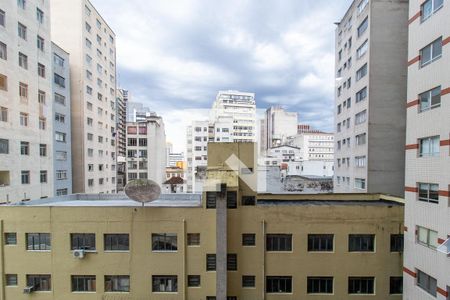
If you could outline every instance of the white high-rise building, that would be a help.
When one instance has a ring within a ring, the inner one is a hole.
[[[140,102],[136,102],[128,101],[126,111],[127,116],[126,117],[127,122],[137,122],[145,120],[146,116],[150,116],[152,114],[156,114],[150,110],[151,109],[145,106],[141,103]]]
[[[300,148],[300,160],[311,160],[330,161],[334,160],[334,133],[316,132],[303,132],[289,137],[286,144]]]
[[[116,119],[115,115],[116,89],[116,57],[115,34],[92,4],[87,0],[53,0],[45,3],[50,3],[52,12],[52,38],[57,44],[70,53],[71,81],[72,138],[73,174],[73,191],[77,193],[116,193],[116,152],[115,133]]]
[[[210,122],[214,127],[214,142],[255,142],[257,138],[256,133],[256,108],[255,95],[256,94],[229,90],[230,91],[219,91],[210,113]]]
[[[12,202],[43,197],[50,197],[54,195],[53,136],[53,99],[52,82],[62,85],[66,84],[63,77],[56,77],[52,71],[52,53],[50,13],[50,6],[49,1],[26,0],[1,0],[0,5],[0,202]],[[64,143],[71,143],[66,137],[56,136],[57,140],[64,139]]]
[[[187,141],[186,145],[187,147],[186,151],[187,163],[187,170],[186,174],[187,180],[187,191],[190,193],[201,192],[203,189],[203,184],[206,178],[207,156],[207,146],[209,138],[209,121],[193,121],[191,125],[187,129]]]
[[[264,129],[260,129],[265,133],[262,135],[263,141],[261,141],[261,145],[266,148],[261,148],[262,151],[266,151],[271,148],[280,146],[286,144],[288,137],[296,135],[298,130],[297,128],[298,124],[298,116],[297,112],[289,112],[281,107],[271,107],[266,110],[265,117],[263,123]]]

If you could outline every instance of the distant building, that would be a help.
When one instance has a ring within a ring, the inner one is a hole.
[[[261,150],[266,151],[271,148],[279,146],[285,145],[289,136],[297,135],[298,117],[297,112],[288,112],[281,107],[270,107],[266,112],[265,117],[263,122],[264,126],[263,132],[265,133],[262,143],[266,148]]]
[[[165,193],[186,193],[187,191],[187,183],[185,179],[185,172],[183,168],[177,167],[167,167],[166,170],[166,179],[162,186],[162,192]]]
[[[126,149],[126,144],[127,146],[126,137],[126,114],[128,99],[128,91],[123,89],[118,89],[116,99],[116,132],[117,158],[117,191],[122,191],[126,183]]]
[[[310,131],[308,132],[303,132],[288,138],[287,144],[301,149],[300,159],[305,160],[334,161],[334,134],[332,133],[318,132]]]
[[[207,150],[209,134],[209,121],[193,121],[191,125],[188,126],[187,131],[186,153],[187,161],[187,191],[190,193],[201,192],[203,189],[203,184],[206,178],[207,154]]]
[[[137,122],[145,120],[146,116],[150,116],[153,112],[149,108],[138,102],[129,101],[127,102],[126,115],[126,121],[129,122]]]

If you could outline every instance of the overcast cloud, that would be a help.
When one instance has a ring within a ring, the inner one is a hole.
[[[164,117],[168,140],[174,143],[176,150],[184,151],[185,127],[192,118],[201,118],[205,111],[195,109],[209,109],[218,91],[230,89],[256,93],[257,108],[264,109],[276,103],[291,111],[297,111],[301,122],[310,124],[319,129],[331,131],[333,127],[334,47],[334,23],[340,19],[352,0],[155,0],[91,0],[117,35],[118,86],[130,91],[133,101],[142,102]]]

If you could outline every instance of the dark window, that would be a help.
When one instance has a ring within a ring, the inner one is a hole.
[[[216,300],[216,297],[214,296],[208,296],[207,295],[206,300]]]
[[[256,200],[255,196],[242,196],[242,205],[245,206],[252,206],[256,205]]]
[[[349,251],[352,252],[373,252],[374,250],[374,245],[375,235],[371,234],[350,234],[349,237]]]
[[[201,279],[200,275],[188,275],[188,287],[200,287],[201,283]]]
[[[71,276],[72,288],[72,292],[95,292],[96,290],[96,276],[94,275],[73,275]]]
[[[324,293],[328,294],[329,293],[333,293],[333,277],[308,277],[307,280],[307,292],[310,293]]]
[[[333,251],[333,243],[334,235],[332,234],[309,234],[308,237],[308,251]]]
[[[152,251],[177,251],[177,234],[169,233],[156,233],[152,234]]]
[[[215,271],[216,269],[216,254],[207,254],[206,257],[206,270],[209,271]]]
[[[152,291],[155,292],[177,292],[177,276],[169,276],[153,275],[152,278]]]
[[[374,277],[349,277],[348,293],[351,294],[374,294]]]
[[[292,251],[292,235],[290,234],[267,234],[266,239],[266,250],[269,251]]]
[[[227,254],[227,270],[230,271],[236,271],[237,269],[237,254]]]
[[[435,297],[436,297],[437,293],[437,280],[429,275],[419,270],[418,269],[417,276],[417,285],[425,291]]]
[[[35,291],[51,291],[51,275],[28,275],[26,276],[27,282],[27,287],[33,287],[34,292]]]
[[[237,300],[237,297],[235,296],[227,296],[227,298],[225,299],[230,300]]]
[[[292,277],[290,276],[267,276],[266,279],[266,292],[269,293],[291,293],[292,291]]]
[[[105,234],[104,237],[104,250],[107,251],[128,251],[129,249],[129,235],[127,234]]]
[[[96,250],[95,239],[95,234],[93,233],[72,233],[71,236],[71,250],[80,250],[78,249],[85,250]]]
[[[255,246],[256,242],[256,238],[254,233],[246,233],[242,234],[242,245],[245,246]]]
[[[129,292],[130,290],[130,277],[127,275],[116,275],[110,276],[112,275],[106,275],[105,278],[105,286],[104,288],[105,292]]]
[[[200,233],[188,233],[187,236],[187,242],[188,246],[199,246],[200,244]]]
[[[17,274],[6,274],[5,277],[5,285],[8,286],[17,286],[18,284],[18,279]]]
[[[390,294],[402,294],[403,292],[403,277],[390,277]]]
[[[242,276],[242,287],[255,287],[255,276],[249,275],[246,275]]]
[[[27,244],[27,250],[51,250],[51,245],[50,234],[48,233],[28,233],[26,234]]]
[[[17,234],[14,232],[8,232],[4,234],[5,236],[5,245],[16,245],[17,243]]]
[[[391,238],[390,249],[391,252],[403,252],[404,244],[404,238],[403,234],[391,234]]]
[[[231,191],[227,192],[227,208],[232,209],[238,208],[237,207],[237,192],[235,191]]]
[[[424,183],[419,183],[418,186],[419,193],[418,194],[418,200],[431,203],[439,203],[439,186],[438,184]]]
[[[206,192],[206,208],[211,209],[217,208],[216,207],[216,196],[217,198],[216,192]]]
[[[368,26],[368,17],[366,17],[362,22],[357,29],[357,32],[359,38],[366,30]]]

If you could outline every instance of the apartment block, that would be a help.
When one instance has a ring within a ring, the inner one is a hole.
[[[336,27],[336,52],[335,69],[336,73],[335,116],[336,135],[335,140],[335,165],[334,192],[379,192],[402,196],[404,192],[403,185],[405,169],[403,145],[405,139],[406,117],[404,100],[406,95],[408,25],[408,1],[404,0],[385,1],[381,0],[355,0]]]
[[[408,89],[405,108],[407,116],[406,145],[405,149],[406,161],[405,196],[406,203],[405,216],[404,299],[412,300],[433,299],[450,300],[450,200],[450,158],[449,154],[450,136],[450,69],[450,6],[448,1],[436,0],[419,1],[411,0],[409,4]]]
[[[324,161],[328,162],[334,160],[334,133],[318,132],[304,132],[288,137],[287,142],[288,145],[291,145],[300,149],[300,160],[307,160]]]
[[[187,191],[191,193],[200,192],[203,190],[203,184],[206,178],[207,155],[209,135],[209,121],[193,121],[192,124],[187,127],[186,135],[187,139],[186,147],[187,167]],[[210,131],[214,141],[214,127]]]
[[[71,142],[71,106],[70,79],[69,54],[62,49],[57,45],[52,43],[52,70],[54,78],[63,78],[65,84],[59,84],[55,82],[52,86],[53,108],[53,133],[55,138],[53,150],[54,175],[54,194],[57,196],[67,195],[72,193],[72,165]]]
[[[256,194],[228,168],[222,165],[223,159],[235,153],[249,167],[255,167],[254,143],[212,143],[209,150],[208,176],[222,179],[219,192],[210,190],[202,194],[162,194],[158,200],[144,206],[121,195],[76,195],[31,201],[18,205],[0,206],[0,217],[3,234],[1,252],[5,277],[4,300],[19,300],[33,298],[58,299],[166,299],[246,299],[372,299],[379,300],[402,299],[403,199],[379,194],[326,194],[318,195]]]
[[[261,152],[265,153],[268,149],[286,144],[288,136],[293,136],[297,134],[298,118],[297,112],[289,112],[282,108],[283,107],[271,107],[268,109],[266,111],[264,119],[262,123],[264,135],[262,135],[262,139],[261,144],[262,145]]]
[[[70,54],[70,62],[71,76],[70,80],[71,94],[72,128],[72,141],[73,193],[116,193],[116,145],[115,141],[116,125],[116,59],[115,34],[92,4],[87,0],[76,0],[72,1],[60,0],[50,0],[52,15],[52,40]]]
[[[54,196],[53,135],[53,102],[52,83],[64,85],[64,78],[58,76],[52,72],[52,47],[50,35],[51,30],[49,1],[36,0],[8,0],[0,2],[0,156],[0,202],[14,202],[27,199],[33,199]]]
[[[126,137],[127,141],[126,174],[126,182],[137,179],[149,179],[154,181],[161,186],[166,179],[166,151],[165,147],[166,143],[166,139],[164,123],[162,118],[158,116],[150,116],[144,121],[127,123],[127,133]]]
[[[128,99],[128,91],[123,89],[117,89],[116,106],[116,134],[117,156],[117,192],[122,191],[126,183],[126,119],[126,114]]]

